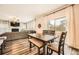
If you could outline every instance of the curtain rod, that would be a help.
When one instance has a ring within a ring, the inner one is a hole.
[[[54,10],[47,13],[41,15],[35,18],[37,18],[44,17],[55,13],[62,10],[67,8],[67,7],[75,5],[76,4],[67,4],[65,5],[60,7]]]
[[[75,5],[73,4],[69,5],[67,5],[60,7],[46,15],[47,17],[49,15],[57,12],[67,8],[68,7]]]

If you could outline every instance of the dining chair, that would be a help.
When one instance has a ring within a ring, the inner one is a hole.
[[[52,52],[56,52],[59,56],[60,54],[64,55],[64,48],[65,40],[67,32],[62,32],[59,39],[58,45],[57,46],[54,42],[53,45],[51,42],[47,47],[47,53],[48,55],[54,53]]]
[[[46,34],[49,35],[55,35],[55,30],[43,30],[43,34],[46,35]]]
[[[55,35],[55,30],[50,30],[50,34],[53,35]]]
[[[40,52],[42,51],[40,51],[42,47],[43,49],[43,54],[45,54],[45,46],[44,42],[41,41],[33,38],[29,39],[30,46],[30,50],[31,52],[32,44],[37,47],[38,51],[38,55],[42,54]]]
[[[51,31],[50,35],[54,36],[55,34],[55,30],[51,30],[50,33]],[[49,42],[51,42],[51,43],[55,41],[53,40]]]

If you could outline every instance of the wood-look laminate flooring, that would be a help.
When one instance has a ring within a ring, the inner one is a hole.
[[[4,50],[4,54],[2,55],[37,55],[37,48],[35,47],[32,48],[32,51],[29,50],[29,43],[27,38],[25,39],[20,39],[12,41],[6,42],[6,48]]]

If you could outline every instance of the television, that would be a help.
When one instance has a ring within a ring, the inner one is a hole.
[[[17,27],[21,26],[20,25],[20,23],[18,22],[10,22],[10,26]]]

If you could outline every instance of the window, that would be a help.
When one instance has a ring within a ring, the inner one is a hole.
[[[48,28],[51,30],[55,30],[55,21],[54,20],[50,20],[48,24]]]
[[[49,29],[51,30],[62,31],[66,31],[67,24],[66,26],[67,22],[66,21],[66,17],[62,17],[60,18],[54,19],[49,21]]]
[[[62,18],[56,19],[55,22],[55,30],[58,31],[66,31],[66,18],[64,17]]]

